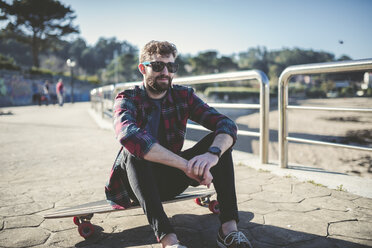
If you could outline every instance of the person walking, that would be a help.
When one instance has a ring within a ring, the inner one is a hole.
[[[60,106],[62,107],[64,103],[64,87],[63,80],[61,79],[59,79],[56,85],[56,89],[57,97],[59,105]]]
[[[114,208],[128,208],[133,201],[140,204],[157,239],[161,243],[163,248],[186,248],[180,244],[177,236],[162,206],[162,201],[172,199],[190,186],[204,185],[208,187],[213,182],[220,208],[219,218],[221,223],[217,236],[217,243],[219,247],[240,248],[252,247],[245,234],[237,230],[238,212],[234,176],[234,169],[232,157],[232,147],[235,143],[237,138],[237,126],[233,121],[206,104],[197,96],[192,88],[171,84],[174,76],[178,69],[178,65],[175,61],[177,54],[176,46],[170,42],[150,41],[141,51],[138,68],[143,76],[143,84],[119,93],[116,97],[114,105],[114,122],[116,137],[122,146],[113,165],[110,177],[105,189],[107,199]],[[188,150],[181,151],[185,137],[186,125],[188,118],[213,131]]]
[[[48,106],[50,100],[50,96],[49,91],[50,85],[49,80],[46,80],[43,86],[43,94],[46,106]]]

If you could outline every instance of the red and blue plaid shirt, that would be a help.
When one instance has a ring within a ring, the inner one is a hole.
[[[230,135],[235,143],[237,136],[237,126],[231,119],[219,113],[213,108],[209,106],[196,96],[192,88],[176,85],[172,85],[167,94],[162,100],[161,119],[165,128],[166,143],[165,148],[179,155],[183,146],[186,132],[186,124],[189,119],[201,125],[217,134],[224,133]],[[114,124],[116,136],[123,148],[135,156],[141,158],[146,154],[157,141],[152,135],[145,130],[147,124],[152,110],[152,105],[143,85],[141,85],[129,90],[125,90],[117,95],[114,106]],[[114,208],[128,207],[129,199],[123,183],[122,178],[125,174],[117,160],[120,156],[121,150],[112,169],[110,179],[106,187],[106,194],[107,198]]]

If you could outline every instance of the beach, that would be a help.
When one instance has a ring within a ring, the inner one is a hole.
[[[372,113],[334,111],[302,110],[288,110],[288,128],[289,136],[293,137],[311,139],[328,142],[335,142],[350,145],[354,145],[366,147],[372,147]],[[372,178],[372,156],[371,152],[350,149],[308,144],[289,142],[288,147],[288,159],[289,163],[311,166],[333,172],[339,172],[363,177]],[[302,100],[290,99],[290,105],[332,107],[359,108],[371,108],[372,104],[372,98],[336,98],[332,99],[310,99]],[[269,150],[269,161],[278,161],[278,112],[275,108],[270,111],[269,118],[270,137]],[[254,130],[259,129],[259,113],[252,113],[254,114],[240,116],[236,119],[236,123],[241,127]],[[251,146],[254,154],[259,154],[259,144],[258,140],[253,140]]]

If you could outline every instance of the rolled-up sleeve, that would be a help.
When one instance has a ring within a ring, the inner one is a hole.
[[[142,130],[137,122],[137,117],[138,111],[134,102],[131,98],[127,96],[125,92],[120,92],[115,100],[114,107],[114,125],[116,137],[117,139],[123,147],[136,157],[143,158],[146,153],[150,150],[152,146],[156,143],[156,139],[143,129]]]
[[[234,121],[233,121],[225,115],[221,114],[215,109],[211,107],[198,97],[194,92],[192,88],[189,88],[188,95],[188,103],[190,107],[190,119],[198,123],[208,129],[215,132],[215,135],[223,133],[230,135],[233,139],[233,144],[235,144],[237,137],[237,127]]]

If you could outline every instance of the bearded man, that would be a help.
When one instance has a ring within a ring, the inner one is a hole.
[[[217,237],[217,244],[221,247],[252,247],[243,233],[237,230],[238,214],[231,149],[237,138],[237,128],[234,122],[203,102],[194,92],[192,88],[172,84],[172,80],[179,67],[175,62],[177,54],[176,46],[170,42],[150,41],[141,51],[138,69],[143,74],[143,84],[132,89],[126,90],[117,95],[114,106],[114,125],[117,138],[122,146],[113,166],[109,182],[106,186],[106,195],[109,202],[116,208],[127,208],[134,202],[140,204],[157,239],[164,248],[185,248],[179,242],[176,234],[162,206],[162,201],[173,199],[190,186],[204,185],[209,186],[212,182],[216,191],[220,209],[219,217],[221,224]],[[188,150],[182,151],[188,118],[213,131]]]

